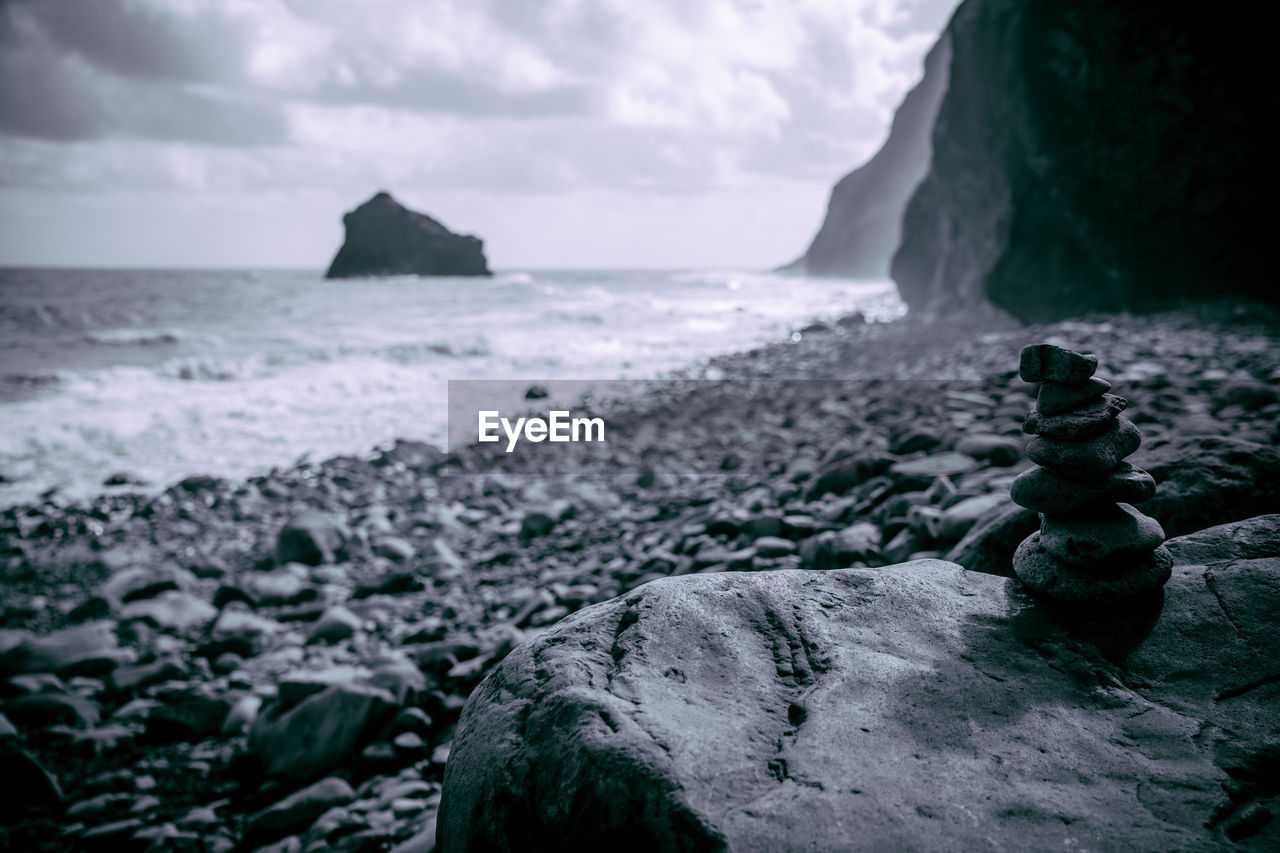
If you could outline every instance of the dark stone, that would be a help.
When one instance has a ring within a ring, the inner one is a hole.
[[[409,210],[398,203],[387,192],[381,192],[343,217],[346,234],[344,243],[326,273],[326,278],[399,275],[443,276],[490,276],[481,241],[473,236],[455,234],[429,216]]]
[[[1166,444],[1144,448],[1133,460],[1152,474],[1158,486],[1156,496],[1142,508],[1160,521],[1169,535],[1176,536],[1215,525],[1280,511],[1280,454],[1275,447],[1237,439],[1211,436],[1172,437]]]
[[[362,599],[377,595],[400,595],[424,589],[423,579],[416,573],[411,571],[400,571],[388,573],[358,586],[351,596],[356,599]]]
[[[978,467],[978,462],[968,455],[953,451],[949,451],[919,458],[895,463],[889,468],[889,475],[894,478],[900,489],[926,488],[940,477],[955,477],[969,472]]]
[[[884,473],[894,461],[890,458],[883,456],[858,456],[837,460],[822,467],[817,473],[805,496],[807,501],[815,501],[827,494],[842,495],[872,478]]]
[[[1123,459],[1137,450],[1141,442],[1141,431],[1126,417],[1119,417],[1110,429],[1084,442],[1069,442],[1037,436],[1027,443],[1027,455],[1035,463],[1051,469],[1060,476],[1085,481],[1101,479],[1115,469]]]
[[[281,565],[292,562],[310,565],[333,562],[342,553],[351,534],[343,520],[323,512],[308,510],[296,515],[283,527],[278,536],[276,550],[276,562]]]
[[[891,435],[889,449],[891,453],[904,455],[932,450],[942,443],[943,439],[937,431],[913,425]]]
[[[0,742],[0,816],[6,823],[13,822],[28,816],[28,810],[53,808],[63,804],[63,793],[56,777],[43,767],[34,757],[7,740]]]
[[[178,488],[193,494],[204,492],[215,492],[224,490],[229,486],[228,481],[211,475],[194,475],[184,479],[177,484]]]
[[[142,848],[141,844],[134,845],[130,843],[137,832],[144,829],[147,824],[140,818],[125,818],[118,820],[100,824],[84,831],[79,840],[79,847],[84,850],[117,851]]]
[[[1041,384],[1037,396],[1037,411],[1043,415],[1054,415],[1066,412],[1080,404],[1100,397],[1111,389],[1111,383],[1095,375],[1082,382],[1071,384],[1048,382]]]
[[[85,698],[71,693],[55,692],[40,692],[14,699],[5,704],[5,710],[14,723],[23,729],[39,727],[43,728],[56,725],[83,728],[91,727],[99,721],[101,712],[97,705]]]
[[[866,562],[880,558],[881,531],[875,525],[867,522],[860,522],[840,531],[826,531],[804,540],[800,547],[801,565],[807,569],[822,570],[849,568],[856,562]]]
[[[1099,365],[1096,355],[1078,353],[1055,345],[1042,343],[1030,345],[1023,348],[1020,355],[1019,376],[1023,381],[1035,383],[1044,382],[1055,382],[1069,385],[1083,383],[1093,375]]]
[[[901,242],[892,263],[892,275],[912,312],[936,315],[988,301],[1025,321],[1045,321],[1095,310],[1152,310],[1184,298],[1246,298],[1276,303],[1280,290],[1273,285],[1270,218],[1274,192],[1266,179],[1275,153],[1268,134],[1258,132],[1257,116],[1277,114],[1277,87],[1246,84],[1271,79],[1269,30],[1232,15],[1210,15],[1195,5],[1128,4],[1094,0],[966,0],[955,13],[942,39],[951,41],[952,59],[948,86],[933,126],[931,167],[905,209]]]
[[[153,684],[183,677],[186,673],[186,668],[179,657],[169,656],[147,663],[121,667],[111,673],[108,682],[112,690],[123,693],[131,693]]]
[[[1082,507],[1094,504],[1122,502],[1133,504],[1148,501],[1156,492],[1155,480],[1149,473],[1123,461],[1115,470],[1092,483],[1070,480],[1042,467],[1034,467],[1020,474],[1011,485],[1010,493],[1014,502],[1029,509],[1048,514],[1069,513]]]
[[[900,237],[903,213],[911,194],[927,171],[930,151],[930,135],[941,99],[946,89],[951,57],[947,38],[941,38],[926,57],[924,75],[920,82],[908,93],[895,114],[888,139],[870,161],[842,178],[833,188],[824,221],[805,254],[787,266],[782,271],[824,276],[887,278],[890,259]]]
[[[98,621],[60,630],[38,638],[34,637],[16,644],[0,654],[0,674],[48,673],[67,674],[99,674],[108,672],[120,664],[130,662],[129,657],[134,657],[131,651],[119,648],[114,624],[108,621]]]
[[[1008,577],[1013,577],[1012,558],[1020,542],[1039,528],[1039,514],[1008,502],[975,524],[945,556],[947,561],[959,564],[968,570]]]
[[[982,461],[987,461],[994,465],[1004,467],[1015,465],[1023,458],[1022,442],[1013,437],[986,433],[974,433],[965,436],[956,443],[955,451]]]
[[[1247,411],[1255,412],[1280,402],[1280,387],[1254,380],[1233,380],[1225,383],[1214,391],[1213,400],[1215,413],[1229,406],[1240,406]]]
[[[193,687],[168,692],[159,697],[162,704],[151,712],[147,719],[146,740],[152,743],[168,743],[200,740],[220,734],[231,707],[230,701],[223,697],[209,694],[198,688]]]
[[[438,448],[426,442],[398,439],[391,448],[383,452],[375,459],[373,465],[382,466],[400,464],[410,469],[419,470],[434,468],[444,460],[446,454]]]
[[[1069,441],[1077,441],[1087,439],[1104,432],[1126,407],[1128,402],[1124,398],[1108,394],[1091,404],[1074,410],[1056,415],[1046,415],[1033,411],[1024,420],[1022,428],[1025,433]]]
[[[317,782],[250,816],[245,823],[245,840],[260,844],[292,833],[306,831],[319,816],[332,807],[346,804],[355,799],[355,793],[348,782],[340,778],[330,777]]]
[[[525,513],[522,519],[519,534],[521,539],[527,540],[547,535],[556,527],[556,518],[547,513],[535,510]]]
[[[1047,550],[1042,541],[1042,534],[1038,532],[1028,537],[1015,551],[1013,564],[1016,576],[1035,594],[1052,601],[1092,608],[1103,608],[1156,594],[1169,579],[1172,558],[1163,546],[1143,554],[1125,554],[1106,562],[1077,565],[1065,562]]]
[[[132,485],[141,486],[149,485],[148,481],[134,474],[127,472],[115,472],[104,479],[102,485],[109,487]]]
[[[355,684],[335,684],[288,707],[278,703],[265,707],[252,724],[248,733],[248,750],[259,758],[262,770],[268,778],[278,778],[293,784],[303,783],[317,778],[345,761],[355,757],[378,728],[392,719],[396,709],[393,697],[386,690]]]
[[[1042,515],[1040,541],[1045,550],[1060,560],[1077,565],[1089,565],[1120,555],[1140,556],[1158,547],[1165,539],[1164,531],[1156,520],[1143,514],[1130,505],[1122,503],[1072,515]]]

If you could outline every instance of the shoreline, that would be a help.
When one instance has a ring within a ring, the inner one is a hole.
[[[137,319],[181,342],[128,349],[81,345],[106,333],[70,331],[55,384],[5,405],[13,422],[0,479],[0,508],[52,502],[61,505],[90,502],[104,494],[159,493],[194,472],[239,481],[293,465],[309,451],[312,461],[340,454],[368,456],[402,436],[445,444],[445,380],[485,376],[530,376],[536,381],[558,376],[653,377],[692,367],[722,353],[759,344],[851,304],[879,317],[900,308],[887,282],[812,283],[788,300],[785,280],[739,273],[743,283],[719,272],[714,276],[690,276],[690,282],[657,281],[651,298],[622,273],[598,283],[581,273],[545,284],[531,281],[455,299],[437,310],[432,287],[394,287],[374,281],[368,305],[352,309],[350,346],[315,332],[338,321],[332,299],[354,298],[350,289],[329,295],[297,280],[280,280],[273,299],[288,302],[299,315],[277,339],[264,324],[249,320],[243,332],[191,321],[175,308]],[[409,300],[395,323],[375,319],[397,300]],[[11,379],[53,371],[15,365]],[[743,317],[716,307],[720,301],[749,306]],[[665,330],[652,324],[671,311],[675,325]],[[172,283],[144,281],[137,286],[161,291]],[[462,310],[460,326],[435,326]],[[685,314],[672,295],[687,293]],[[218,282],[196,282],[195,295]],[[109,311],[99,325],[117,325]],[[506,303],[523,306],[517,317]],[[43,358],[35,350],[24,362]]]
[[[632,399],[603,403],[619,439],[574,476],[493,458],[478,449],[451,455],[406,439],[381,452],[307,462],[236,482],[192,475],[151,498],[106,494],[76,506],[28,505],[0,510],[6,580],[0,600],[0,670],[49,638],[105,630],[87,658],[46,664],[74,709],[57,725],[15,718],[21,752],[61,783],[62,801],[37,807],[2,839],[22,849],[62,849],[88,834],[117,832],[121,840],[165,826],[239,844],[259,813],[298,786],[264,784],[263,768],[285,760],[245,733],[318,683],[340,691],[394,683],[399,721],[346,747],[323,772],[349,782],[357,797],[337,817],[287,828],[305,843],[390,845],[431,832],[442,772],[458,711],[477,683],[512,647],[565,616],[654,579],[688,573],[887,565],[923,555],[953,557],[978,525],[1009,511],[1008,484],[1024,466],[1020,421],[1033,404],[1032,388],[1016,379],[1017,353],[1025,343],[1052,339],[1096,353],[1145,431],[1142,453],[1157,459],[1199,435],[1274,451],[1280,408],[1280,324],[1260,313],[1243,326],[1235,308],[1203,307],[1138,317],[1102,317],[1025,328],[997,316],[955,318],[927,325],[917,320],[809,329],[802,337],[710,359],[717,379],[672,380]],[[314,556],[288,547],[280,532],[301,514],[306,538],[324,546]],[[272,741],[285,746],[306,734],[286,727]]]

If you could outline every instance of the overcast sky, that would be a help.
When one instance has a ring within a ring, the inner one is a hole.
[[[831,184],[880,147],[897,103],[920,76],[923,58],[957,3],[952,0],[0,0],[0,264],[325,267],[341,241],[340,215],[382,188],[457,230],[482,236],[493,267],[765,267],[790,260],[803,250],[822,219]]]

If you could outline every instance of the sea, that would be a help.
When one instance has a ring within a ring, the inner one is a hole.
[[[194,473],[241,479],[307,459],[318,461],[340,454],[366,455],[400,437],[445,444],[448,381],[469,379],[546,380],[617,380],[696,374],[710,357],[801,334],[803,326],[860,309],[870,320],[889,321],[906,312],[890,281],[816,279],[742,270],[506,270],[490,278],[402,277],[326,280],[315,270],[0,269],[0,508],[42,500],[72,502],[113,490],[156,491]],[[103,482],[120,473],[131,483],[109,487]]]

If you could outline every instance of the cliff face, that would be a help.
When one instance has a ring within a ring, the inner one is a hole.
[[[841,179],[833,189],[824,222],[804,255],[785,268],[792,271],[810,274],[867,278],[887,278],[890,260],[900,238],[902,215],[912,192],[927,173],[930,151],[930,136],[941,99],[946,90],[951,55],[949,39],[945,33],[926,58],[924,76],[897,109],[887,141],[870,161]]]
[[[1277,113],[1276,87],[1267,83],[1265,29],[1222,13],[1165,4],[1120,4],[1099,0],[965,0],[947,30],[952,52],[949,84],[934,123],[930,169],[907,205],[900,245],[892,261],[892,275],[912,310],[930,315],[987,300],[1026,321],[1048,320],[1092,310],[1149,310],[1180,298],[1229,296],[1280,301],[1264,261],[1271,181],[1259,122]]]
[[[409,210],[398,203],[386,192],[379,192],[369,200],[344,216],[345,240],[326,273],[327,278],[398,275],[447,276],[490,276],[483,250],[483,241],[473,236],[456,234],[429,216]]]

